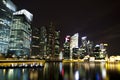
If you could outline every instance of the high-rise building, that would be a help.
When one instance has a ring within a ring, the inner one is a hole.
[[[105,59],[106,55],[107,55],[106,48],[105,47],[107,46],[102,43],[100,45],[96,45],[93,51],[93,54],[96,59]]]
[[[44,26],[43,25],[40,29],[40,54],[39,55],[45,58],[48,57],[52,59],[53,58],[57,58],[59,54],[60,50],[60,40],[59,42],[60,38],[60,31],[56,31],[55,26],[55,24],[54,26],[51,22],[50,25],[46,27]]]
[[[93,51],[93,55],[97,60],[100,56],[100,45],[96,44]]]
[[[10,31],[12,20],[12,14],[16,9],[15,5],[13,4],[11,0],[0,0],[0,53],[5,54],[3,55],[7,55],[8,47],[9,45]]]
[[[81,38],[82,45],[80,46],[81,50],[84,50],[82,51],[85,56],[88,55],[92,55],[93,53],[93,42],[89,40],[87,40],[87,36],[85,36]]]
[[[40,55],[44,57],[45,56],[47,55],[47,31],[45,26],[42,26],[40,29]]]
[[[82,47],[87,48],[87,36],[85,36],[81,38],[82,43]]]
[[[31,13],[24,9],[21,10],[14,13],[13,14],[13,23],[11,28],[11,32],[10,36],[11,34],[10,38],[9,51],[11,53],[13,53],[17,56],[29,56],[30,54],[31,48],[30,50],[31,44],[31,32],[32,34],[31,26],[30,26],[33,16]]]
[[[70,43],[70,59],[72,59],[73,49],[74,48],[78,48],[78,46],[79,34],[78,33],[74,34],[71,38]]]
[[[81,37],[81,41],[82,43],[81,48],[84,49],[84,55],[88,55],[88,45],[87,36],[83,36],[85,37]]]
[[[87,46],[87,52],[90,56],[93,52],[93,42],[89,40],[88,39]]]
[[[70,40],[71,38],[68,34],[65,38],[65,43],[63,45],[64,48],[63,55],[65,59],[69,59],[70,55]]]
[[[40,29],[38,28],[33,27],[32,32],[32,45],[31,43],[32,46],[31,47],[32,51],[31,56],[36,56],[40,54]]]
[[[60,50],[60,31],[55,31],[55,55],[58,56],[59,56]]]
[[[101,43],[100,46],[100,58],[105,58],[107,54],[106,46],[107,48],[108,44],[107,44]]]
[[[52,56],[53,57],[55,53],[55,27],[51,22],[50,24],[47,28],[47,55]]]

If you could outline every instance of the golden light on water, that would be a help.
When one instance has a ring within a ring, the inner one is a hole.
[[[33,70],[30,72],[30,80],[34,80],[32,79],[37,80],[38,80],[38,72]]]
[[[120,63],[106,63],[106,65],[105,65],[107,70],[118,70],[120,73]]]

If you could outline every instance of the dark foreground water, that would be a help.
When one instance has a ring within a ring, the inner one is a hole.
[[[120,80],[120,64],[116,63],[118,64],[110,63],[112,64],[100,63],[46,63],[44,67],[45,68],[39,68],[41,67],[35,68],[13,68],[15,69],[10,68],[6,68],[0,69],[0,80]]]

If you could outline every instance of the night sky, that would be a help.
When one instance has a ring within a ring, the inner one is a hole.
[[[46,1],[38,0],[12,0],[16,5],[18,9],[26,9],[31,12],[34,16],[32,24],[32,27],[40,27],[46,25],[47,25],[52,21],[57,27],[61,32],[61,41],[64,42],[64,37],[67,35],[73,35],[73,34],[78,32],[80,36],[80,37],[85,36],[87,36],[89,40],[93,41],[95,44],[104,43],[108,43],[108,50],[109,54],[120,54],[120,1],[118,0],[112,0],[114,1],[108,0],[68,0],[50,0]]]

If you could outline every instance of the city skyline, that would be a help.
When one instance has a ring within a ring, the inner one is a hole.
[[[29,1],[29,3],[28,4],[28,0],[16,0],[12,0],[18,7],[18,9],[20,9],[24,8],[30,11],[34,16],[33,20],[32,27],[40,27],[46,25],[48,25],[50,21],[52,21],[60,28],[61,34],[61,40],[63,43],[65,35],[72,35],[77,32],[79,33],[81,37],[84,36],[88,36],[88,38],[98,44],[102,42],[107,43],[108,43],[109,53],[113,53],[116,54],[120,52],[119,48],[120,48],[118,44],[119,44],[120,36],[119,25],[120,27],[120,19],[119,12],[120,14],[119,7],[120,7],[119,2],[115,1],[114,2],[102,1],[93,1],[95,0],[89,1],[67,1],[38,1],[40,0],[33,1]]]

